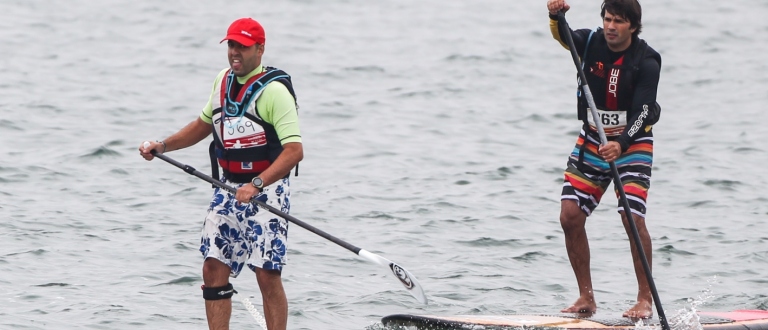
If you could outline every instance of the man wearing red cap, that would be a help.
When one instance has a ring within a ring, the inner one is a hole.
[[[221,181],[237,188],[236,196],[216,187],[202,231],[200,250],[205,258],[203,269],[203,292],[209,329],[228,329],[231,312],[231,297],[236,292],[229,282],[229,277],[237,277],[245,265],[255,272],[263,299],[265,319],[269,330],[287,329],[287,301],[281,279],[281,271],[286,259],[287,221],[250,202],[255,198],[287,213],[290,208],[290,172],[304,156],[299,128],[296,101],[290,76],[280,69],[262,66],[261,59],[264,52],[265,34],[263,27],[252,18],[243,18],[232,22],[223,41],[227,41],[229,68],[221,71],[214,81],[214,87],[201,115],[179,131],[164,140],[140,146],[140,153],[147,161],[152,159],[151,149],[161,153],[188,147],[200,142],[213,132],[210,154],[215,178],[222,167]]]

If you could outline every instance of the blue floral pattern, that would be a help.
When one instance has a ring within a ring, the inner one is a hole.
[[[201,236],[200,251],[205,258],[214,258],[223,262],[231,267],[231,277],[237,277],[246,263],[251,270],[258,268],[272,270],[281,270],[286,261],[288,224],[286,220],[275,215],[253,203],[246,204],[237,202],[232,194],[217,187],[212,197],[208,214],[205,220]],[[288,214],[290,208],[290,197],[289,178],[284,178],[264,188],[262,193],[256,198]],[[238,183],[235,188],[243,185]]]

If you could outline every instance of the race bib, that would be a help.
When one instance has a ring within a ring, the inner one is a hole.
[[[223,117],[223,125],[219,126],[221,131],[220,132],[225,149],[235,149],[253,147],[266,145],[267,142],[265,130],[259,125],[246,117]]]
[[[621,134],[627,124],[627,111],[598,110],[597,111],[598,118],[604,129],[606,136],[617,136]],[[590,109],[588,107],[588,121],[591,129],[597,132],[597,126],[594,121],[594,117]]]

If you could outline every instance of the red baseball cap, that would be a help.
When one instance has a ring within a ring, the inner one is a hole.
[[[251,18],[242,18],[237,20],[236,20],[229,26],[226,37],[220,41],[222,42],[228,40],[236,41],[244,46],[249,47],[255,44],[264,44],[265,40],[265,32],[262,26],[255,20]]]

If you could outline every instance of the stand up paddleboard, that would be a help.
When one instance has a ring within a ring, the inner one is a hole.
[[[386,326],[403,326],[434,330],[445,329],[500,329],[522,327],[529,329],[534,328],[544,328],[548,327],[566,329],[599,329],[603,330],[610,329],[622,330],[635,329],[635,322],[629,318],[580,317],[575,314],[535,315],[474,315],[442,316],[395,314],[382,318],[382,323]],[[760,310],[737,310],[730,312],[698,312],[699,321],[704,330],[768,330],[768,311]],[[648,326],[659,325],[658,319],[650,319],[643,322]]]

